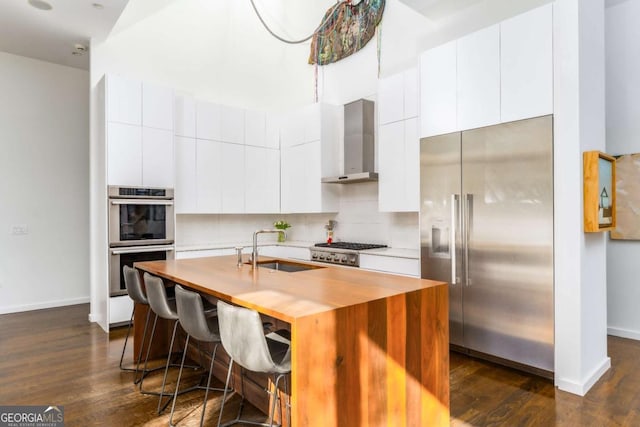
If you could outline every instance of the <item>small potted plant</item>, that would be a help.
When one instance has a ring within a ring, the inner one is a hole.
[[[274,227],[279,230],[283,230],[283,232],[279,233],[278,236],[278,242],[285,242],[286,236],[285,230],[291,227],[291,225],[285,221],[284,220],[281,220],[274,222]]]

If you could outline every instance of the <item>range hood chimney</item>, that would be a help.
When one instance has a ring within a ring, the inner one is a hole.
[[[322,183],[337,183],[342,184],[374,181],[378,181],[378,175],[374,170],[375,165],[374,160],[375,149],[374,140],[374,101],[361,99],[344,105],[344,176],[322,178]]]

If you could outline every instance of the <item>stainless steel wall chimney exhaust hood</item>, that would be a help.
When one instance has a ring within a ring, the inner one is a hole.
[[[342,184],[374,181],[378,181],[378,175],[374,170],[375,166],[374,159],[375,152],[374,137],[374,101],[361,99],[344,105],[344,176],[322,178],[322,183],[337,183]]]

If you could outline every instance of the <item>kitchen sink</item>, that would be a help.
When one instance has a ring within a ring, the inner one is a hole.
[[[309,270],[321,268],[325,268],[325,267],[286,261],[279,260],[277,261],[266,261],[258,262],[258,267],[287,272],[296,272]]]

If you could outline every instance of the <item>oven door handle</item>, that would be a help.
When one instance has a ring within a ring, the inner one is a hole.
[[[111,200],[110,203],[112,205],[158,205],[171,206],[175,203],[171,200],[152,200],[130,199],[119,199],[117,200]]]
[[[169,251],[174,251],[174,246],[140,246],[138,247],[133,247],[118,249],[111,249],[111,254],[116,255],[136,253],[150,252]]]

